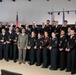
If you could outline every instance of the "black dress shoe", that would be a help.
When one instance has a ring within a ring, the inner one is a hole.
[[[60,71],[66,70],[64,69],[60,69]]]
[[[48,69],[53,70],[57,70],[57,68],[53,68],[51,67]]]
[[[47,66],[43,66],[40,68],[49,68]]]
[[[40,66],[42,64],[38,64],[37,62],[36,66]]]
[[[7,59],[6,61],[8,62],[10,60]]]
[[[3,58],[0,58],[1,61]]]
[[[16,63],[16,60],[14,60],[14,63]]]
[[[34,65],[34,63],[29,63],[29,65]]]
[[[72,70],[66,70],[66,72],[70,72]]]
[[[49,69],[52,70],[54,69],[50,67]]]
[[[71,74],[75,74],[75,72],[71,72]]]

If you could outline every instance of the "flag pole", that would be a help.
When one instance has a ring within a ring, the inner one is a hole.
[[[51,18],[51,22],[55,20],[54,19],[53,7],[52,8],[52,13],[53,13]]]
[[[63,23],[61,24],[63,24],[65,19],[65,15],[64,8],[63,9]]]
[[[16,12],[16,26],[18,26],[18,12]]]
[[[18,14],[18,12],[15,13]]]

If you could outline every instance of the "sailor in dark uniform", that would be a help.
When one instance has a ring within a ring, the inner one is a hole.
[[[67,68],[66,72],[72,71],[71,72],[71,74],[75,74],[76,72],[76,64],[75,66],[76,62],[76,40],[75,31],[72,29],[70,33],[70,38],[68,38],[69,40],[67,42],[67,46],[66,51],[68,52],[67,55]]]
[[[58,25],[58,21],[55,21],[55,27],[54,25],[53,30],[56,34],[57,38],[59,38],[60,30],[60,26]]]
[[[32,22],[31,32],[34,31],[36,35],[37,38],[38,31],[38,27],[35,22]]]
[[[57,61],[58,49],[58,40],[55,33],[53,31],[51,35],[52,37],[50,40],[50,44],[49,48],[50,52],[50,56],[51,58],[50,57],[51,61],[51,66],[50,70],[57,70]]]
[[[72,28],[70,27],[68,27],[67,34],[66,33],[67,41],[70,36],[70,33]]]
[[[44,28],[45,29],[43,30],[48,32],[48,35],[49,37],[52,31],[50,23],[50,20],[46,20],[46,24]]]
[[[67,39],[65,35],[65,31],[63,30],[61,30],[60,36],[59,45],[60,57],[60,70],[64,70],[66,66],[66,59],[65,61],[66,57],[66,53],[65,49],[67,44]]]
[[[48,35],[48,32],[46,30],[44,33],[44,38],[42,46],[43,50],[42,52],[43,54],[43,64],[42,68],[47,68],[48,66],[48,48],[47,48],[49,44],[50,39]]]
[[[41,26],[38,27],[38,34],[39,32],[43,34],[44,32],[45,24],[46,23],[42,22]]]
[[[7,41],[6,47],[7,57],[8,55],[7,59],[13,59],[13,36],[12,29],[13,28],[9,27],[9,31],[5,34],[7,34],[7,39],[6,43]],[[9,53],[8,54],[8,52],[9,52]]]
[[[13,54],[13,58],[14,62],[16,62],[18,58],[18,49],[17,44],[19,33],[20,35],[19,28],[17,28],[16,27],[15,32],[13,35],[13,42],[14,46],[13,44],[14,49]]]
[[[32,65],[35,63],[35,51],[36,47],[35,49],[36,45],[36,39],[35,32],[33,30],[31,33],[31,37],[29,43],[28,49],[30,50],[29,53],[30,60],[29,64]]]
[[[36,66],[40,66],[41,64],[41,50],[42,50],[41,46],[43,42],[42,34],[40,33],[38,33],[37,45],[35,46],[37,47],[36,54]]]
[[[9,25],[5,25],[5,29],[7,33],[9,30]]]
[[[0,36],[0,59],[3,59],[3,57],[6,61],[6,39],[7,37],[5,31],[6,33],[5,29],[2,29],[2,32]]]
[[[54,32],[54,29],[56,25],[55,26],[56,22],[56,21],[53,20],[51,26],[52,24],[52,32]]]
[[[67,26],[68,22],[67,20],[64,20],[62,27],[61,25],[61,30],[64,30],[67,35],[68,24]]]
[[[25,26],[26,34],[31,35],[31,30],[28,23],[26,23]]]

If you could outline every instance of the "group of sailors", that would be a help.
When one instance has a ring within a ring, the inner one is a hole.
[[[36,26],[34,22],[33,21],[31,28],[28,24],[28,23],[23,27],[19,26],[15,26],[15,27],[11,25],[10,26],[6,25],[7,26],[2,26],[2,24],[0,21],[0,60],[4,59],[3,58],[7,61],[12,60],[15,62],[19,61],[19,65],[20,64],[23,62],[25,65],[25,60],[28,61],[29,61],[29,65],[34,65],[36,62],[36,66],[41,66],[43,68],[48,68],[48,66],[50,66],[50,70],[57,70],[59,67],[61,71],[62,71],[66,69],[66,72],[71,72],[71,74],[75,74],[76,72],[76,27],[74,24],[73,26],[67,25],[67,20],[65,20],[62,26],[60,26],[58,25],[58,21],[53,21],[51,26],[50,24],[50,21],[48,19],[46,22],[46,26],[44,22],[42,22],[42,26]],[[22,36],[27,35],[24,37]],[[25,48],[22,47],[26,46],[25,47]],[[21,50],[22,49],[24,50]]]

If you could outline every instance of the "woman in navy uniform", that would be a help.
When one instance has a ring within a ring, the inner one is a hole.
[[[66,33],[67,41],[69,41],[68,38],[70,37],[70,33],[72,28],[70,27],[68,27],[67,34]]]
[[[48,36],[48,32],[46,30],[44,33],[44,37],[42,46],[43,50],[42,49],[43,57],[43,64],[42,68],[47,68],[48,66],[48,48],[47,48],[49,44],[50,38]]]
[[[29,54],[30,60],[29,64],[32,65],[35,63],[35,52],[36,40],[35,32],[33,30],[31,33],[31,37],[29,43],[28,49],[30,49]]]
[[[66,72],[70,72],[71,70],[71,74],[75,74],[76,72],[76,64],[75,66],[76,62],[76,40],[75,31],[72,29],[70,33],[70,37],[68,38],[66,51],[68,52],[67,55],[67,68]]]
[[[67,40],[65,35],[65,31],[63,30],[61,30],[60,36],[59,45],[60,57],[60,70],[64,70],[66,66],[66,53],[65,49],[67,44]]]
[[[58,40],[55,33],[53,31],[51,35],[52,37],[50,40],[50,46],[49,47],[50,53],[51,59],[50,57],[51,61],[51,66],[50,70],[57,70],[57,61],[58,49]]]
[[[36,54],[36,66],[40,66],[41,64],[41,53],[42,47],[41,49],[43,39],[42,38],[42,34],[40,33],[38,33],[37,45],[35,46],[37,47]]]

